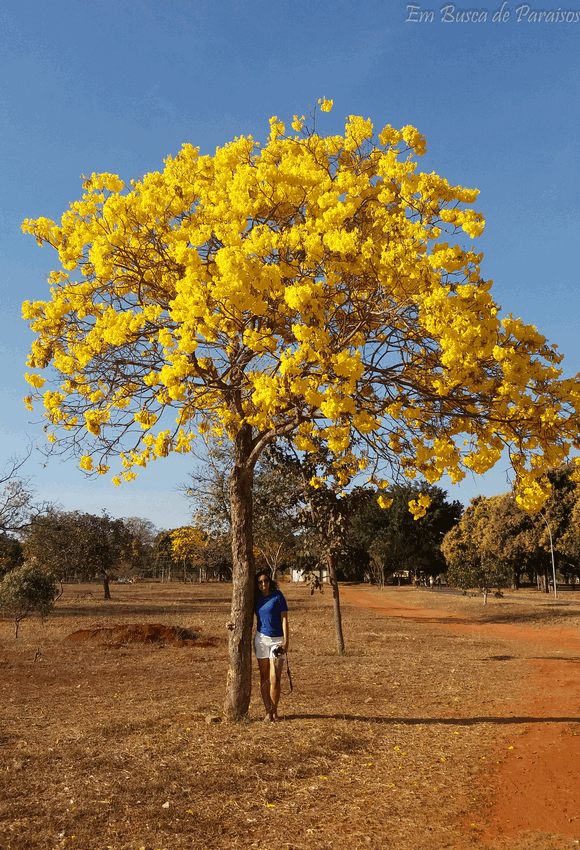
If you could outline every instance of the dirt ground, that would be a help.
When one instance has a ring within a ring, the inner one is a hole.
[[[481,599],[407,588],[341,587],[347,655],[335,653],[331,592],[312,596],[303,585],[283,585],[290,607],[292,693],[284,675],[281,724],[263,724],[256,670],[248,721],[238,724],[220,722],[227,666],[227,638],[224,627],[229,613],[231,588],[226,585],[148,584],[114,586],[112,601],[104,602],[98,585],[69,586],[47,622],[23,621],[17,641],[9,621],[0,622],[0,850],[297,850],[440,850],[569,850],[580,845],[580,594],[563,594],[557,602],[525,591],[482,605]]]
[[[555,846],[557,835],[570,835],[580,844],[580,659],[580,631],[576,622],[574,628],[546,625],[546,618],[540,618],[532,625],[521,625],[514,616],[511,622],[465,622],[461,615],[452,614],[444,609],[421,607],[433,601],[445,606],[445,594],[430,593],[428,601],[424,592],[420,608],[385,599],[372,590],[349,587],[343,589],[344,601],[370,607],[384,616],[431,623],[454,634],[499,638],[506,643],[507,654],[497,658],[506,665],[506,680],[510,679],[509,665],[517,656],[525,660],[525,668],[520,670],[510,712],[502,721],[514,725],[506,756],[484,780],[488,787],[490,806],[484,818],[471,814],[463,820],[466,830],[472,829],[481,844],[510,847],[510,839],[527,835],[532,842],[536,838],[541,847]],[[577,620],[573,596],[563,603],[569,608],[554,619],[563,621],[567,612]]]

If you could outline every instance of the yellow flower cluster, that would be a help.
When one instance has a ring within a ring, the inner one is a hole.
[[[417,520],[425,515],[427,510],[431,503],[431,499],[429,495],[424,493],[420,493],[417,500],[409,500],[409,511],[413,516],[414,520]]]
[[[36,335],[27,364],[32,371],[51,368],[59,386],[41,393],[45,380],[37,371],[26,375],[32,389],[26,404],[43,403],[52,438],[77,443],[83,434],[89,449],[80,462],[85,471],[93,470],[92,451],[115,453],[124,445],[122,478],[132,480],[135,468],[174,451],[188,452],[197,433],[211,430],[234,441],[249,427],[252,439],[239,442],[241,462],[252,465],[265,446],[282,435],[291,436],[299,450],[309,452],[324,442],[350,472],[365,466],[370,456],[435,482],[446,472],[459,481],[467,469],[484,472],[509,448],[524,507],[535,510],[545,494],[542,473],[578,445],[579,381],[560,379],[558,354],[535,329],[510,316],[500,320],[488,283],[481,279],[481,254],[455,240],[457,234],[475,239],[483,230],[483,217],[471,208],[478,191],[450,185],[443,177],[419,172],[413,156],[425,153],[425,139],[414,127],[385,128],[375,136],[371,120],[350,115],[342,134],[322,136],[301,117],[293,116],[291,137],[280,119],[272,117],[266,145],[243,136],[205,156],[188,143],[163,169],[127,184],[113,174],[92,174],[83,184],[84,192],[57,224],[45,218],[24,221],[23,230],[57,250],[61,268],[50,274],[48,300],[24,303],[23,313]],[[329,112],[333,101],[320,99],[320,112]],[[411,510],[418,517],[426,507],[420,500]]]

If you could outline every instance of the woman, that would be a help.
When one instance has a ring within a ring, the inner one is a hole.
[[[257,619],[257,631],[254,638],[254,648],[259,667],[261,682],[261,692],[266,710],[265,722],[278,722],[278,705],[280,697],[280,679],[289,643],[288,618],[288,607],[284,597],[267,571],[261,571],[256,576],[255,611]]]

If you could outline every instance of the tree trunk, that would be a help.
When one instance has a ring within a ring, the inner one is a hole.
[[[109,585],[109,578],[107,573],[103,572],[104,600],[110,600],[111,598],[110,590]]]
[[[540,592],[548,594],[550,592],[547,568],[543,568],[541,572],[538,572],[538,584]]]
[[[337,648],[338,653],[342,655],[345,651],[345,646],[343,634],[339,592],[336,565],[336,556],[330,550],[327,557],[327,562],[333,594],[334,619]]]
[[[251,427],[246,425],[237,434],[235,444],[235,461],[230,480],[231,530],[233,564],[231,621],[234,625],[229,637],[229,665],[224,713],[228,719],[236,720],[246,716],[249,707],[251,692],[251,645],[254,608],[254,565],[252,523],[252,497],[253,471],[248,462],[251,450]]]

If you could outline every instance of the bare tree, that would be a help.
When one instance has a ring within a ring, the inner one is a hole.
[[[0,531],[7,532],[15,532],[20,530],[28,524],[30,515],[33,509],[34,490],[32,486],[32,477],[22,477],[20,471],[30,456],[30,450],[25,458],[13,458],[8,461],[0,474]]]
[[[293,558],[297,542],[295,534],[297,501],[300,484],[297,478],[291,481],[289,475],[282,476],[267,448],[256,465],[253,482],[253,533],[255,550],[265,562],[273,578],[283,563]],[[230,478],[233,459],[232,445],[209,435],[203,435],[204,451],[196,454],[199,464],[189,476],[189,483],[179,488],[191,502],[195,524],[214,534],[230,533],[231,527],[230,502]]]

